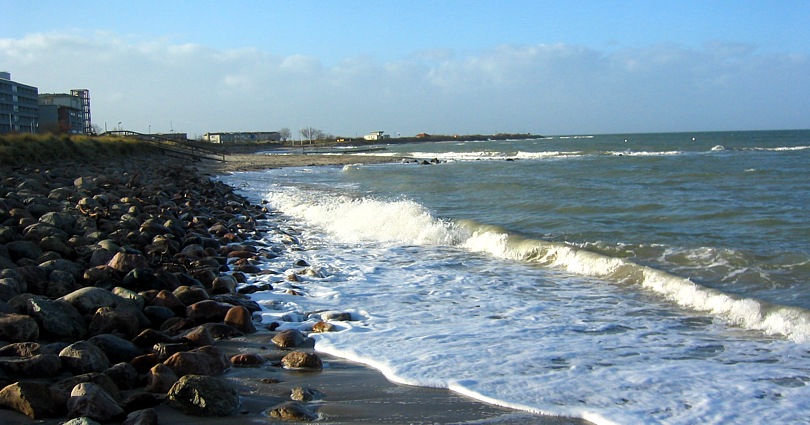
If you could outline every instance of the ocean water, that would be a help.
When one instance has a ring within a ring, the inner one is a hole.
[[[270,170],[222,177],[255,201],[266,200],[278,213],[281,226],[300,240],[304,250],[287,250],[275,262],[288,265],[303,258],[316,270],[295,284],[307,297],[288,296],[278,275],[258,278],[275,284],[277,290],[253,295],[264,307],[263,322],[284,321],[282,328],[309,329],[325,311],[350,311],[353,321],[334,323],[341,331],[316,335],[316,349],[369,364],[399,383],[446,388],[484,401],[532,412],[583,418],[598,424],[660,423],[675,424],[810,423],[810,131],[772,131],[574,136],[512,141],[443,142],[391,146],[374,154],[440,160],[435,166],[406,163]],[[265,236],[278,243],[278,233]]]

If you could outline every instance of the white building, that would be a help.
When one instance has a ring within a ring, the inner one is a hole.
[[[384,134],[384,131],[373,131],[368,134],[363,136],[364,140],[375,141],[385,139],[391,137],[389,136]]]

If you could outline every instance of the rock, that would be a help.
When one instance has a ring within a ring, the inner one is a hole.
[[[131,339],[137,335],[140,323],[137,317],[131,314],[118,311],[108,307],[103,307],[98,309],[92,317],[88,326],[88,331],[90,335],[108,334],[108,333],[120,336],[127,339]]]
[[[74,250],[63,241],[59,238],[55,236],[45,236],[39,243],[39,247],[44,251],[50,251],[58,253],[61,257],[66,258],[71,256],[74,254]]]
[[[77,418],[71,419],[61,424],[62,425],[101,425],[100,423],[86,417],[81,417]]]
[[[147,258],[140,254],[133,254],[121,252],[117,252],[107,264],[107,265],[119,272],[126,274],[135,269],[148,269],[149,265]]]
[[[25,313],[34,318],[39,326],[41,331],[59,338],[70,338],[75,340],[84,338],[87,333],[87,329],[84,321],[82,317],[79,313],[72,305],[65,301],[53,300],[41,297],[33,297],[26,300],[24,304]]]
[[[201,416],[230,416],[239,408],[239,397],[237,391],[226,381],[215,377],[195,375],[188,375],[182,377],[178,382],[174,384],[168,393],[168,402],[170,406],[188,415]]]
[[[39,327],[34,319],[27,315],[11,314],[6,314],[0,313],[0,340],[5,340],[13,342],[36,341],[39,336]]]
[[[49,274],[56,270],[70,273],[74,278],[78,280],[82,278],[84,273],[84,269],[81,264],[65,259],[54,259],[40,263],[39,267],[45,270]]]
[[[158,394],[142,392],[136,392],[129,395],[122,403],[123,410],[130,412],[156,407],[162,404],[165,398],[165,394]]]
[[[229,325],[222,323],[207,323],[202,325],[208,330],[215,340],[229,339],[230,338],[244,336],[244,333],[233,327]]]
[[[83,374],[93,372],[102,372],[110,367],[110,363],[105,353],[97,346],[86,341],[78,341],[62,350],[58,355],[62,361],[63,367],[77,374]]]
[[[293,348],[301,346],[305,342],[306,338],[300,331],[292,329],[282,331],[278,332],[272,339],[271,341],[281,348]]]
[[[245,333],[255,333],[256,329],[252,319],[252,315],[245,307],[239,306],[235,306],[230,308],[224,319],[224,323],[234,327]]]
[[[19,278],[11,277],[6,277],[0,278],[0,298],[4,301],[8,301],[14,297],[27,291],[27,284],[21,275]],[[4,270],[14,270],[9,268]]]
[[[318,415],[313,411],[302,403],[294,401],[290,401],[274,407],[268,410],[268,414],[270,417],[288,421],[313,421],[318,419]]]
[[[46,224],[66,232],[71,232],[76,222],[76,217],[73,215],[66,212],[47,212],[39,218],[39,222]]]
[[[237,293],[230,293],[228,294],[219,294],[212,297],[212,299],[221,303],[229,304],[233,306],[241,306],[246,308],[250,313],[256,312],[260,312],[262,309],[260,305],[249,297],[245,295]]]
[[[129,414],[126,418],[121,425],[158,425],[158,416],[155,410],[151,408],[134,411]]]
[[[64,406],[67,402],[73,389],[80,383],[91,383],[104,389],[113,399],[117,401],[121,399],[121,395],[119,387],[113,381],[109,376],[101,373],[90,373],[72,376],[61,380],[51,386],[51,390],[55,399],[60,405]]]
[[[223,321],[228,312],[231,307],[230,305],[221,303],[211,300],[206,300],[195,303],[186,309],[186,317],[200,324],[208,322],[219,322]]]
[[[215,341],[210,331],[204,326],[197,326],[197,327],[190,329],[182,334],[181,335],[181,339],[196,347],[200,347],[209,345],[213,345]]]
[[[102,373],[107,376],[108,376],[117,387],[122,390],[135,388],[135,387],[140,386],[138,371],[130,363],[122,362],[114,365]]]
[[[122,283],[122,287],[141,291],[152,289],[160,289],[159,280],[156,274],[152,270],[145,268],[134,268],[127,273],[123,279]]]
[[[297,351],[288,354],[283,357],[281,363],[285,368],[294,369],[309,369],[320,370],[324,367],[322,361],[317,354]]]
[[[352,319],[351,313],[343,312],[329,311],[321,314],[321,319],[324,321],[351,321]]]
[[[158,328],[165,322],[175,316],[174,312],[170,309],[166,307],[162,306],[148,306],[143,309],[144,314],[150,321],[150,326]]]
[[[119,336],[110,334],[101,334],[89,338],[88,341],[102,350],[111,363],[129,362],[134,358],[144,353],[143,349],[135,345],[134,343]]]
[[[295,401],[306,402],[318,399],[322,399],[325,395],[317,389],[298,387],[291,389],[291,399]]]
[[[182,304],[188,306],[201,301],[208,300],[209,296],[205,289],[201,286],[194,286],[182,285],[173,291],[173,293]]]
[[[335,326],[329,323],[323,321],[319,321],[313,325],[312,331],[316,333],[332,332],[336,330]]]
[[[166,394],[179,379],[172,369],[163,364],[157,364],[151,368],[147,376],[147,380],[146,391],[148,392]]]
[[[259,366],[263,364],[267,361],[264,357],[254,353],[245,353],[232,356],[230,360],[233,365],[243,367],[254,367]]]
[[[60,406],[56,401],[48,385],[43,383],[22,381],[7,386],[0,391],[0,406],[14,410],[27,416],[32,419],[41,419],[55,417],[61,415],[61,410]]]
[[[26,378],[51,377],[57,375],[62,368],[62,363],[60,358],[55,354],[49,352],[44,354],[35,354],[27,356],[9,357],[0,358],[0,370],[12,377]]]
[[[82,314],[91,314],[101,307],[114,307],[123,300],[122,298],[105,289],[94,287],[84,287],[59,298],[69,303],[78,311]]]
[[[109,422],[124,415],[124,411],[108,392],[99,386],[89,382],[84,382],[76,385],[71,392],[70,397],[67,403],[69,417],[86,417],[101,422]]]
[[[175,353],[163,363],[169,367],[179,376],[192,375],[209,375],[213,376],[223,374],[230,366],[230,361],[220,349],[214,346],[205,346],[190,351]]]
[[[43,250],[35,243],[28,240],[20,240],[7,243],[5,246],[8,251],[12,261],[16,262],[23,258],[34,260],[41,256],[43,254]]]
[[[166,290],[160,290],[147,304],[151,306],[162,306],[171,309],[175,315],[181,315],[185,316],[187,306],[170,291]]]
[[[214,279],[212,283],[212,293],[217,294],[225,294],[235,292],[237,284],[236,279],[231,276],[227,275],[223,275]]]
[[[23,231],[23,236],[28,240],[38,242],[48,236],[54,236],[66,242],[70,237],[67,233],[52,226],[42,223],[33,223],[25,228]]]

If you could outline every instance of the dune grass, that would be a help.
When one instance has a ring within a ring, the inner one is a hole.
[[[128,156],[133,154],[154,152],[154,148],[146,143],[134,139],[122,137],[101,137],[77,135],[58,135],[6,134],[0,136],[0,165],[19,165],[62,160],[97,160],[114,157]]]

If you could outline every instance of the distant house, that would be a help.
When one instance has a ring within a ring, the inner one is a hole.
[[[253,143],[278,142],[282,140],[282,135],[278,132],[211,132],[203,135],[203,140],[208,142],[221,144],[226,143]]]
[[[363,136],[364,139],[370,141],[375,141],[385,139],[391,137],[389,136],[384,134],[384,131],[373,131],[368,134]]]
[[[428,138],[431,137],[430,134],[424,133],[420,133],[416,135],[416,138],[420,139],[424,138]]]

